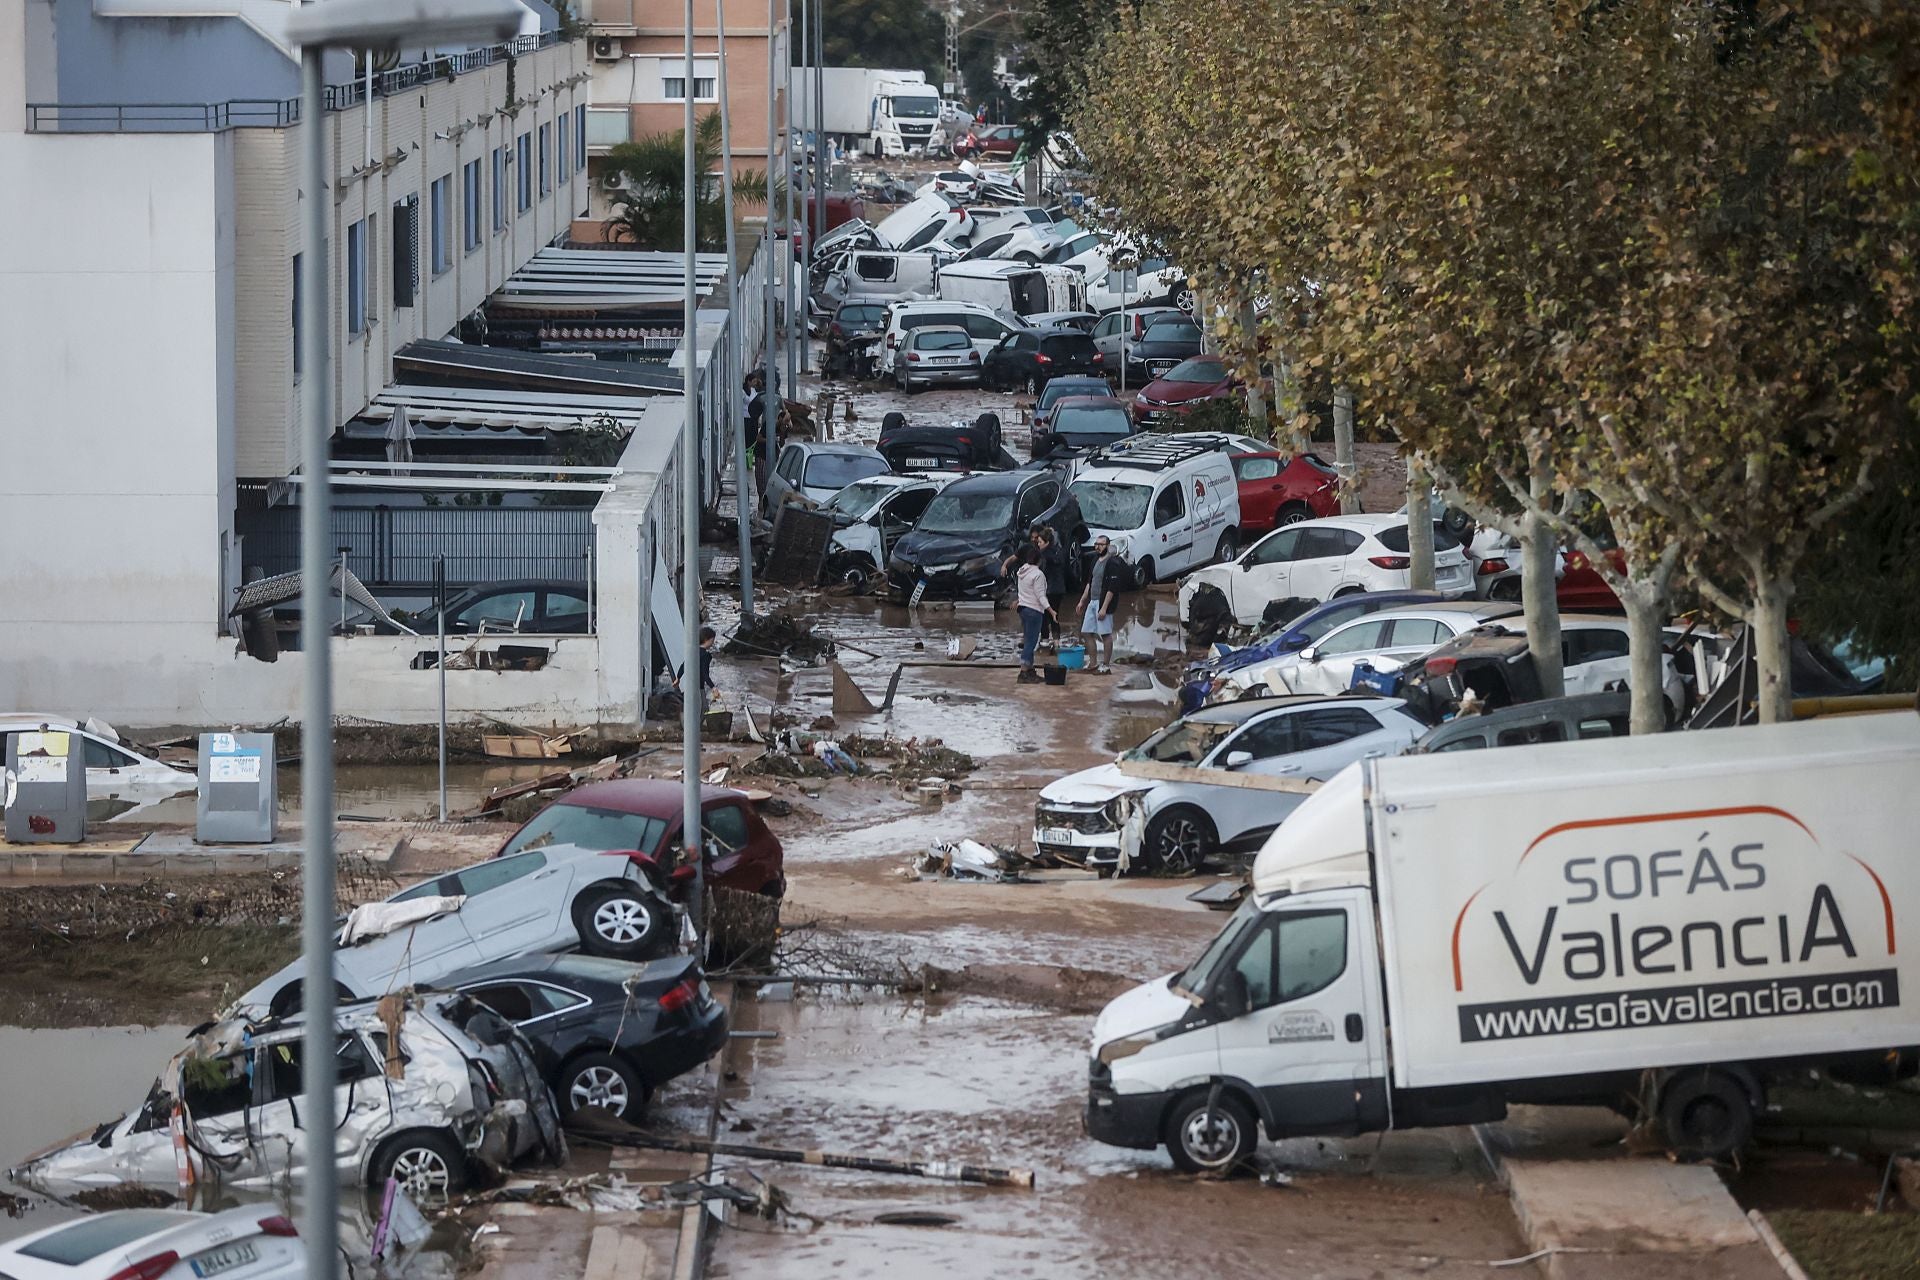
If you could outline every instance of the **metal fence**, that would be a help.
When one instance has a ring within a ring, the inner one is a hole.
[[[332,514],[332,552],[346,547],[349,569],[370,586],[387,591],[420,590],[433,586],[435,555],[445,555],[448,584],[459,587],[517,579],[586,580],[589,576],[589,555],[595,540],[591,506],[515,507],[380,507],[337,507]],[[238,512],[244,562],[270,575],[299,568],[299,507],[283,506]]]

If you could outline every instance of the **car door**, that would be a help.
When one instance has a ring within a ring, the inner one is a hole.
[[[1271,777],[1285,777],[1294,772],[1290,762],[1297,746],[1290,713],[1280,709],[1253,719],[1227,738],[1201,763],[1204,768]],[[1230,844],[1271,829],[1306,797],[1268,789],[1196,782],[1191,786],[1207,810],[1222,843]]]
[[[1056,481],[1043,480],[1033,484],[1022,492],[1017,509],[1015,534],[1024,534],[1034,521],[1043,517],[1058,499],[1060,487]]]
[[[1096,324],[1092,333],[1096,348],[1101,352],[1104,362],[1110,365],[1119,358],[1121,337],[1121,316],[1117,311],[1102,317]]]
[[[1319,706],[1296,711],[1294,718],[1297,750],[1293,760],[1299,776],[1326,781],[1357,760],[1395,754],[1412,739],[1418,724],[1407,717],[1405,728],[1389,728],[1364,706]]]
[[[1192,512],[1186,499],[1184,482],[1176,476],[1164,480],[1154,499],[1151,515],[1151,553],[1158,568],[1157,576],[1163,580],[1190,566],[1193,556]]]
[[[230,1142],[246,1145],[250,1155],[228,1179],[241,1183],[305,1172],[306,1134],[302,1103],[304,1038],[294,1031],[270,1037],[255,1045],[250,1067],[254,1105],[250,1113],[233,1117],[241,1131],[206,1134],[195,1115],[196,1137],[213,1137],[213,1150],[228,1151]],[[334,1105],[336,1166],[343,1174],[356,1175],[364,1148],[392,1126],[379,1064],[358,1032],[339,1032],[335,1050],[336,1080]]]
[[[1330,633],[1319,643],[1310,647],[1311,658],[1305,650],[1294,657],[1292,667],[1283,669],[1287,688],[1298,693],[1339,694],[1350,688],[1356,663],[1384,645],[1389,623],[1380,618],[1361,618]]]
[[[1289,595],[1319,601],[1326,601],[1342,583],[1345,560],[1362,545],[1363,539],[1358,532],[1337,527],[1310,525],[1303,531],[1302,543],[1293,561]]]
[[[706,871],[713,884],[735,883],[730,887],[747,888],[740,881],[754,879],[745,865],[750,858],[751,830],[741,803],[729,799],[707,805],[703,812],[703,837]],[[755,883],[749,891],[760,887]]]
[[[780,458],[768,483],[767,493],[768,505],[777,507],[787,501],[789,495],[798,489],[801,470],[804,464],[804,449],[798,444],[789,444],[781,452]]]
[[[467,897],[458,915],[483,960],[502,958],[551,943],[557,934],[569,938],[575,934],[566,904],[573,877],[568,863],[550,860],[545,850],[534,850],[475,864],[456,873],[461,892]]]
[[[992,316],[979,313],[967,313],[955,318],[966,330],[975,350],[980,353],[983,362],[1002,342],[1012,331],[1007,325]]]
[[[1628,636],[1624,627],[1584,626],[1567,629],[1563,634],[1563,665],[1566,694],[1598,692],[1617,682],[1626,682],[1630,675]]]
[[[1248,929],[1236,952],[1218,971],[1207,999],[1217,1007],[1229,983],[1244,991],[1246,1013],[1217,1024],[1221,1075],[1256,1088],[1274,1121],[1275,1134],[1349,1132],[1385,1123],[1385,1050],[1370,911],[1364,889],[1323,895],[1315,908],[1264,912],[1257,928]]]
[[[1284,483],[1279,479],[1281,470],[1279,459],[1270,456],[1245,455],[1234,458],[1233,464],[1240,506],[1242,528],[1250,532],[1271,528],[1275,521]]]
[[[1288,528],[1267,536],[1244,553],[1236,563],[1236,570],[1226,578],[1227,592],[1236,620],[1244,626],[1259,623],[1267,604],[1292,596],[1291,581],[1295,555],[1299,547],[1303,531],[1296,528]]]
[[[1451,625],[1436,618],[1400,617],[1391,620],[1378,654],[1368,660],[1379,672],[1396,670],[1453,638],[1455,633]],[[1463,619],[1470,627],[1471,619]]]

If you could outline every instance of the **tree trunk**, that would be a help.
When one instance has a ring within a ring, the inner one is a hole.
[[[1793,584],[1786,579],[1762,574],[1759,578],[1753,601],[1745,621],[1753,631],[1757,681],[1757,710],[1760,723],[1781,723],[1793,720],[1790,672],[1790,644],[1787,626]]]
[[[1334,426],[1336,465],[1340,478],[1341,514],[1360,514],[1354,441],[1354,405],[1352,392],[1340,388],[1334,392]]]
[[[1256,426],[1252,434],[1264,440],[1273,440],[1273,431],[1260,375],[1264,366],[1256,360],[1255,375],[1247,386],[1247,408],[1249,419]],[[1251,301],[1242,303],[1240,311],[1242,329],[1249,335],[1258,335],[1258,320]]]
[[[1618,593],[1627,615],[1629,639],[1631,730],[1634,735],[1663,732],[1667,722],[1667,704],[1664,691],[1663,637],[1662,629],[1667,619],[1667,593],[1661,584],[1648,581],[1637,581]]]
[[[1433,514],[1431,498],[1432,481],[1414,459],[1409,458],[1407,465],[1409,568],[1409,586],[1416,590],[1432,591],[1435,587]]]
[[[1522,560],[1522,596],[1529,650],[1544,697],[1558,697],[1564,694],[1563,662],[1560,621],[1556,593],[1555,559],[1557,543],[1543,515],[1530,513],[1522,516],[1519,538]]]

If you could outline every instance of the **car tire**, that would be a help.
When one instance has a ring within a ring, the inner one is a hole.
[[[1188,875],[1198,871],[1217,842],[1217,836],[1209,819],[1201,811],[1185,806],[1175,806],[1156,815],[1147,823],[1138,860],[1142,870],[1150,874]]]
[[[466,1163],[464,1153],[458,1143],[447,1133],[434,1130],[410,1130],[397,1135],[382,1144],[371,1161],[369,1185],[382,1188],[390,1177],[398,1180],[401,1188],[415,1201],[428,1200],[437,1195],[443,1198],[462,1191],[466,1183]]]
[[[1520,602],[1523,594],[1522,580],[1516,576],[1497,580],[1488,589],[1488,599],[1498,602]]]
[[[612,886],[584,894],[576,909],[576,924],[582,947],[588,954],[625,960],[649,959],[664,953],[671,942],[672,930],[669,915],[660,901],[635,889],[622,886]]]
[[[1222,1175],[1230,1173],[1252,1155],[1258,1139],[1255,1118],[1246,1103],[1234,1092],[1196,1089],[1175,1102],[1168,1112],[1161,1137],[1176,1167],[1184,1172]]]
[[[1352,595],[1364,593],[1365,588],[1355,585],[1351,585],[1343,588],[1334,592],[1330,599],[1340,599]]]
[[[1753,1136],[1753,1113],[1751,1099],[1741,1082],[1726,1072],[1714,1070],[1688,1069],[1672,1075],[1661,1090],[1658,1112],[1670,1148],[1681,1160],[1725,1160],[1741,1150]]]
[[[269,1013],[275,1017],[284,1017],[300,1012],[303,1007],[304,979],[296,979],[280,989],[272,998],[269,1004]],[[356,997],[344,984],[335,981],[336,1005],[353,1001]]]
[[[1222,533],[1216,548],[1212,563],[1222,564],[1232,561],[1238,553],[1238,544],[1236,530],[1230,529]]]
[[[1189,287],[1181,289],[1169,296],[1172,305],[1189,315],[1193,314],[1197,305],[1197,296],[1194,290]]]
[[[570,1123],[583,1112],[596,1112],[628,1124],[637,1124],[645,1110],[649,1095],[647,1087],[627,1062],[612,1053],[588,1052],[569,1060],[557,1075],[553,1090],[563,1123]]]
[[[1158,582],[1156,568],[1151,557],[1142,557],[1136,564],[1136,571],[1139,582],[1143,588],[1150,588]]]
[[[1288,503],[1280,508],[1277,514],[1274,527],[1277,529],[1302,522],[1311,518],[1313,514],[1310,508],[1301,503]]]

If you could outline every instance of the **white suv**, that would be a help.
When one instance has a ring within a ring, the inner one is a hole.
[[[1188,620],[1194,595],[1205,586],[1224,594],[1237,624],[1258,625],[1269,603],[1291,598],[1321,602],[1353,592],[1410,589],[1410,561],[1407,520],[1396,514],[1360,514],[1303,521],[1281,528],[1252,545],[1232,563],[1205,568],[1187,577],[1179,593],[1182,623]],[[1435,525],[1435,590],[1450,599],[1472,594],[1473,571],[1458,541]]]
[[[879,363],[882,376],[891,379],[895,374],[896,357],[901,350],[905,333],[913,329],[930,325],[957,325],[967,331],[973,347],[983,359],[1008,334],[1023,327],[1018,319],[979,303],[932,300],[897,301],[889,305],[881,342]]]
[[[1189,444],[1177,436],[1142,435],[1100,450],[1086,458],[1070,487],[1092,536],[1106,535],[1120,554],[1135,564],[1143,584],[1173,577],[1196,566],[1234,558],[1238,544],[1240,515],[1237,486],[1229,455],[1206,444]]]

